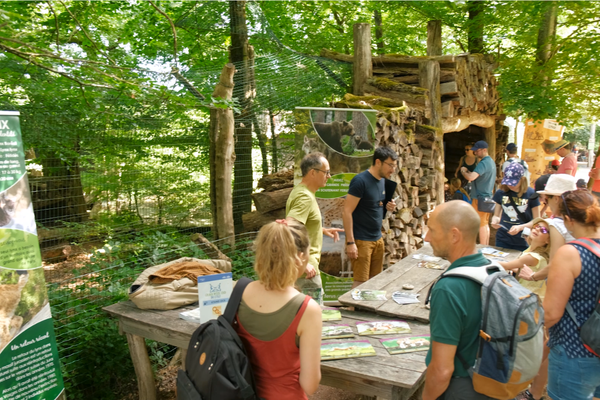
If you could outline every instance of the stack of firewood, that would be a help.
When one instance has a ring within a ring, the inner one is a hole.
[[[257,187],[263,190],[252,194],[252,197],[256,209],[257,210],[243,215],[242,220],[246,231],[257,231],[264,225],[278,219],[285,218],[285,208],[287,200],[294,186],[294,170],[285,168],[280,171],[273,174],[263,176],[259,181]]]
[[[466,115],[471,111],[478,111],[492,116],[500,113],[499,95],[497,89],[498,82],[493,74],[497,64],[491,55],[471,54],[426,57],[395,55],[372,56],[373,71],[373,78],[364,86],[365,94],[387,97],[404,101],[414,108],[424,110],[428,94],[425,89],[419,87],[419,63],[430,60],[438,61],[440,65],[440,89],[443,117],[452,117]],[[322,48],[321,56],[350,63],[354,62],[354,56],[339,53]],[[398,87],[392,88],[389,82],[396,83]]]

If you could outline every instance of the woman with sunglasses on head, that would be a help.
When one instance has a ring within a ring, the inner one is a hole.
[[[476,157],[471,149],[475,143],[471,143],[466,145],[464,150],[465,154],[460,159],[454,177],[461,179],[461,187],[465,188],[468,192],[471,186],[468,180],[466,180],[460,171],[462,167],[468,168],[469,172],[473,172],[478,163],[478,158]],[[471,196],[471,193],[468,194]]]
[[[558,249],[549,267],[548,288],[543,304],[545,312],[545,324],[549,329],[550,339],[548,344],[550,348],[548,382],[548,393],[552,400],[600,399],[600,359],[583,346],[577,325],[566,311],[567,303],[573,308],[575,316],[580,325],[587,320],[595,307],[596,297],[600,284],[600,259],[587,248],[577,243],[571,243]],[[600,206],[596,198],[586,190],[567,191],[561,195],[558,207],[563,218],[565,227],[577,239],[586,238],[600,245]]]
[[[322,327],[320,306],[308,296],[301,293],[293,287],[298,277],[304,273],[309,257],[309,240],[307,230],[300,222],[290,219],[273,222],[262,227],[259,232],[255,242],[255,261],[254,268],[260,280],[249,284],[244,291],[234,325],[248,353],[256,383],[258,397],[268,400],[286,400],[307,399],[307,395],[315,392],[321,379],[320,366],[320,348]]]

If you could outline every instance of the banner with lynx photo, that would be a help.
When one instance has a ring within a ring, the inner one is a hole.
[[[342,215],[345,199],[351,179],[358,173],[364,171],[370,167],[374,150],[377,146],[375,135],[377,110],[297,107],[294,114],[296,123],[295,184],[301,182],[300,162],[305,155],[314,152],[322,152],[330,165],[331,177],[327,180],[327,185],[315,192],[323,220],[323,226],[343,228]],[[329,275],[322,274],[325,304],[333,305],[337,302],[337,298],[350,289],[352,285],[352,273],[350,262],[346,257],[344,245],[346,237],[341,232],[340,239],[336,244],[330,237],[324,236],[319,270]]]
[[[18,112],[10,111],[0,111],[0,400],[55,399],[65,392],[59,362],[52,317],[49,306],[33,208],[28,184]]]
[[[521,154],[521,159],[527,162],[530,174],[530,178],[531,186],[534,187],[534,182],[539,176],[544,174],[546,170],[550,168],[552,161],[560,159],[554,149],[555,143],[561,140],[564,127],[560,125],[554,120],[546,120],[540,121],[527,120],[525,123],[525,129]]]

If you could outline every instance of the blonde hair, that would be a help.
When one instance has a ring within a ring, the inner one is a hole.
[[[518,197],[522,197],[526,192],[529,186],[527,180],[527,179],[524,175],[520,180],[517,186],[518,190],[517,191]],[[511,191],[511,189],[506,185],[502,184],[500,187],[502,191],[507,192]]]
[[[454,195],[456,191],[460,191],[462,194],[466,195],[469,200],[471,200],[470,196],[462,186],[462,181],[458,178],[452,178],[450,182],[449,189],[449,191],[452,196]]]
[[[292,219],[269,223],[262,227],[259,232],[254,244],[255,252],[255,258],[254,269],[267,290],[283,290],[288,286],[292,286],[298,277],[298,267],[297,263],[298,253],[303,252],[308,257],[309,242],[308,233],[304,225]]]
[[[531,250],[531,252],[534,252],[544,257],[548,262],[550,257],[549,258],[551,244],[550,240],[550,235],[548,232],[548,242],[545,246],[536,248]],[[532,227],[538,224],[543,223],[548,230],[550,228],[550,224],[544,219],[540,217],[533,219],[532,222]]]

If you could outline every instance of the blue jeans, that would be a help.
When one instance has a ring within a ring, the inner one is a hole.
[[[548,375],[548,395],[554,400],[586,400],[595,397],[600,397],[600,358],[596,357],[584,358],[568,358],[562,345],[557,345],[550,349]]]

